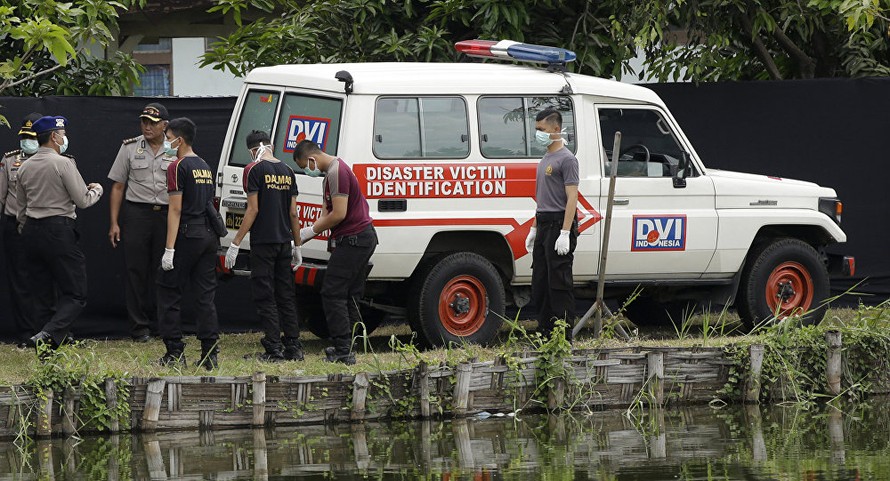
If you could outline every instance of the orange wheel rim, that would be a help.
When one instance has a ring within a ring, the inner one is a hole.
[[[815,288],[815,283],[807,268],[796,262],[784,262],[775,268],[769,275],[766,286],[766,302],[771,312],[776,314],[777,318],[781,319],[793,315],[801,315],[810,309],[813,303]]]
[[[439,316],[443,325],[448,332],[457,336],[467,336],[476,333],[484,324],[488,309],[488,298],[486,289],[483,283],[475,277],[467,275],[461,275],[453,278],[447,282],[439,296],[438,307]]]

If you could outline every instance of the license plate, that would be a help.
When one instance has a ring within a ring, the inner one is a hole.
[[[243,219],[243,214],[241,214],[230,212],[226,213],[225,223],[227,228],[235,230],[239,229],[242,223]]]

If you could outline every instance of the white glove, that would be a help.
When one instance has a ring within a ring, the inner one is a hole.
[[[533,252],[534,242],[536,238],[536,227],[532,226],[525,240],[525,246],[528,252],[531,253]]]
[[[302,260],[301,246],[292,245],[292,270],[295,271],[302,265],[303,259]]]
[[[558,255],[566,255],[569,251],[570,247],[569,230],[561,230],[558,238],[555,244],[555,249]]]
[[[175,249],[165,248],[165,251],[162,257],[161,262],[161,266],[164,271],[169,271],[173,269],[173,261]]]
[[[314,231],[312,225],[301,228],[300,233],[301,243],[305,243],[313,238],[317,235]]]
[[[101,184],[97,183],[92,183],[88,185],[89,190],[90,190],[97,193],[96,194],[100,197],[104,194],[104,190]]]
[[[225,267],[230,270],[235,265],[238,254],[240,249],[240,245],[238,245],[233,242],[230,245],[227,250],[225,258]]]

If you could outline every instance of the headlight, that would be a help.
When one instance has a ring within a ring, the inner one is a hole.
[[[819,198],[819,211],[825,214],[835,221],[840,226],[843,209],[843,204],[838,198]]]

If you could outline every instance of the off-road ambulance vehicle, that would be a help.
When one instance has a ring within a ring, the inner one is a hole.
[[[471,41],[459,44],[466,53],[549,63],[550,67],[476,63],[393,63],[286,65],[254,69],[246,78],[225,141],[217,177],[220,208],[231,232],[223,241],[222,254],[240,224],[247,201],[242,185],[243,167],[251,161],[244,140],[255,129],[270,132],[276,155],[298,171],[299,215],[304,225],[320,217],[322,179],[305,176],[291,160],[296,143],[307,138],[349,163],[364,190],[379,238],[362,303],[364,322],[372,330],[384,315],[408,320],[421,341],[433,346],[453,341],[487,342],[497,334],[507,305],[522,307],[529,301],[532,256],[523,245],[534,216],[535,167],[545,151],[534,142],[535,114],[550,106],[561,111],[569,143],[580,164],[578,211],[579,235],[574,263],[574,281],[580,295],[590,297],[597,279],[614,135],[622,132],[605,280],[607,296],[620,297],[642,285],[643,296],[630,304],[628,315],[637,322],[656,321],[680,302],[693,299],[701,305],[733,305],[747,326],[778,316],[807,312],[811,322],[822,318],[829,291],[829,272],[852,274],[853,259],[825,254],[825,246],[847,241],[841,226],[841,205],[833,190],[809,182],[707,169],[661,99],[647,88],[560,71],[560,64],[574,56],[565,50],[504,42]],[[303,246],[304,265],[294,273],[302,325],[323,336],[326,331],[319,295],[310,291],[320,288],[328,256],[326,236],[320,235]],[[249,273],[248,236],[233,273]]]

